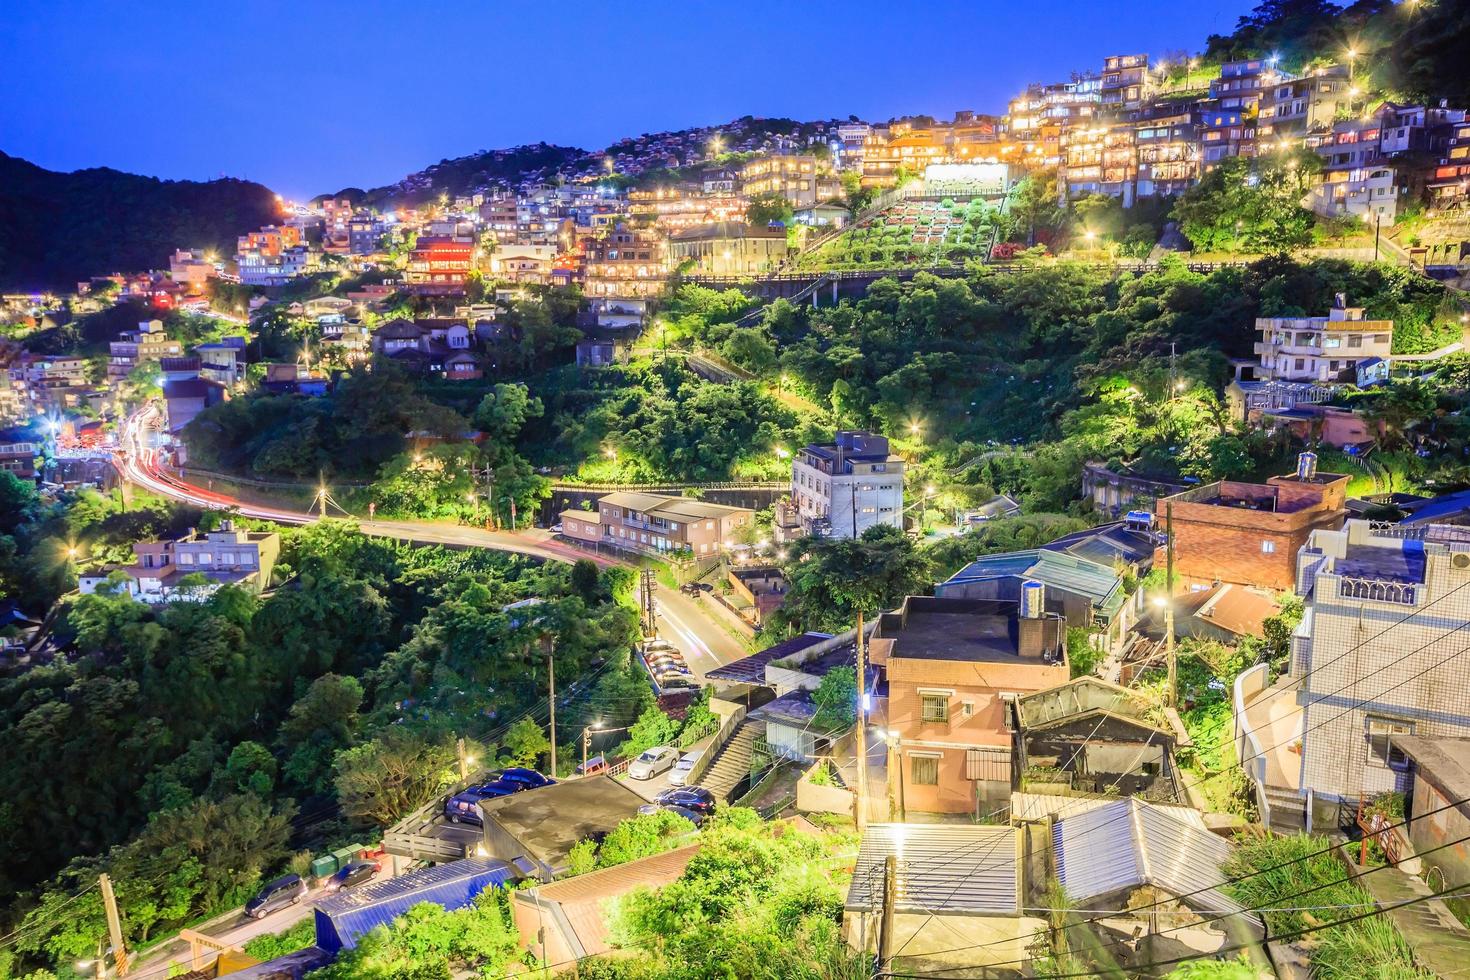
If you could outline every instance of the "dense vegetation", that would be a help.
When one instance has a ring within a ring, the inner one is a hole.
[[[0,289],[69,289],[95,275],[163,268],[174,249],[188,245],[233,255],[238,234],[279,219],[279,206],[273,193],[262,185],[232,178],[206,182],[166,181],[100,168],[64,173],[49,171],[0,152]]]
[[[744,309],[725,294],[685,285],[674,298],[673,342],[717,351],[733,363],[829,412],[835,426],[880,430],[923,463],[912,481],[1019,493],[1033,510],[1060,511],[1076,498],[1082,460],[1143,460],[1145,470],[1164,476],[1217,477],[1279,466],[1286,447],[1236,430],[1216,392],[1230,379],[1227,357],[1250,357],[1257,316],[1323,315],[1341,291],[1373,317],[1395,320],[1395,351],[1427,351],[1460,337],[1459,311],[1442,286],[1410,270],[1332,260],[1305,262],[1270,257],[1248,266],[1198,273],[1168,261],[1159,270],[1135,275],[1064,263],[999,275],[976,265],[963,277],[941,278],[921,273],[908,283],[880,279],[861,300],[815,309],[776,301],[755,324],[736,324]],[[1169,392],[1171,348],[1177,389]]]
[[[584,679],[577,701],[565,709],[566,732],[597,717],[611,724],[631,724],[653,701],[629,660],[636,618],[628,606],[629,578],[591,565],[553,566],[491,552],[414,548],[363,537],[349,525],[332,523],[283,531],[285,545],[274,592],[258,597],[227,586],[203,602],[152,609],[124,597],[86,596],[66,602],[54,630],[65,655],[0,679],[0,731],[9,747],[0,765],[8,785],[28,787],[25,798],[0,806],[0,844],[8,854],[0,889],[6,928],[25,926],[16,948],[28,962],[65,961],[88,955],[105,929],[94,888],[74,900],[104,869],[114,877],[131,943],[231,906],[300,848],[354,839],[420,805],[454,779],[455,736],[468,737],[479,759],[541,765],[550,746],[537,720],[543,709],[548,637],[554,644],[558,670]],[[68,512],[52,512],[6,483],[5,526],[30,543],[64,530],[98,553],[200,515],[155,506],[123,515],[101,498],[76,499]],[[531,597],[542,600],[528,612],[505,607]],[[17,553],[24,562],[41,549],[38,543]]]

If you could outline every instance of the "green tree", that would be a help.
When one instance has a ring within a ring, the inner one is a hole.
[[[822,678],[812,696],[817,709],[814,720],[817,725],[834,729],[850,727],[856,720],[858,695],[856,667],[837,667],[827,672]]]
[[[857,539],[805,539],[791,549],[798,557],[785,568],[790,588],[777,619],[798,629],[832,631],[850,628],[859,609],[870,617],[898,605],[907,594],[925,594],[932,585],[930,560],[903,531],[883,524],[868,529]]]
[[[502,741],[501,750],[501,763],[505,765],[528,767],[535,767],[542,756],[549,754],[551,744],[546,733],[537,722],[528,717],[519,719],[507,731]]]
[[[441,736],[430,736],[396,726],[384,730],[376,739],[341,752],[335,761],[337,794],[344,813],[355,822],[383,826],[390,825],[452,784],[455,777],[456,751],[452,740]]]
[[[771,191],[755,195],[747,200],[746,221],[753,226],[762,227],[775,223],[790,225],[793,217],[793,208],[788,199],[779,191]]]
[[[274,758],[266,747],[252,741],[245,741],[236,745],[230,754],[220,775],[222,781],[232,793],[249,793],[268,799],[275,784],[277,765]]]

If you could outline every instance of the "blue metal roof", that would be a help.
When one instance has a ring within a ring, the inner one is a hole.
[[[1087,597],[1102,615],[1112,616],[1125,600],[1122,578],[1113,568],[1061,551],[1033,549],[981,557],[936,586],[935,595],[955,594],[948,587],[1003,578],[1023,578],[1039,581],[1050,587]]]
[[[473,858],[434,866],[369,884],[320,902],[315,910],[316,944],[334,956],[342,949],[354,947],[360,937],[378,926],[388,925],[415,905],[429,901],[450,910],[466,907],[487,887],[502,887],[522,876],[503,861]]]

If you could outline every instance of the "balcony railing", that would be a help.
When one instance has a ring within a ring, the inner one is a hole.
[[[1416,585],[1411,583],[1403,583],[1379,580],[1341,577],[1339,587],[1339,595],[1344,598],[1414,605],[1416,598]]]

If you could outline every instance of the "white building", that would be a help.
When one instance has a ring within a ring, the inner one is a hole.
[[[1393,745],[1394,735],[1470,738],[1470,687],[1465,686],[1465,654],[1470,637],[1470,529],[1444,525],[1374,530],[1368,521],[1351,520],[1342,531],[1316,530],[1300,553],[1297,591],[1307,597],[1306,612],[1292,639],[1291,677],[1299,682],[1295,700],[1303,707],[1299,793],[1325,801],[1351,800],[1408,787],[1409,761]]]
[[[840,538],[858,537],[868,528],[881,524],[902,528],[904,459],[890,452],[888,438],[861,431],[840,431],[833,444],[805,446],[793,460],[791,496],[802,529],[807,533]]]
[[[1346,307],[1344,295],[1338,294],[1337,301],[1327,317],[1265,317],[1256,319],[1255,329],[1261,336],[1253,347],[1260,360],[1260,376],[1262,380],[1325,382],[1338,380],[1344,371],[1359,372],[1365,361],[1374,361],[1386,364],[1391,355],[1393,320],[1365,320],[1363,308]]]
[[[240,281],[243,285],[260,286],[279,286],[287,284],[291,279],[316,272],[319,257],[306,246],[298,245],[284,249],[277,254],[253,249],[238,253],[236,257]]]

